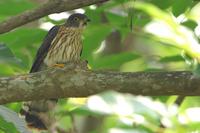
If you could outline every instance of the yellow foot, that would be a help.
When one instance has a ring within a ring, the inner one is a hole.
[[[53,66],[53,67],[57,67],[62,68],[66,65],[64,64],[56,64],[54,65]]]
[[[28,80],[29,77],[27,76],[21,76],[20,79],[23,80]]]

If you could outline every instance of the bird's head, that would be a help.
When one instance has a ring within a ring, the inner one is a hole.
[[[84,28],[90,20],[86,15],[78,13],[76,13],[71,15],[70,15],[65,24],[67,27],[80,28]]]

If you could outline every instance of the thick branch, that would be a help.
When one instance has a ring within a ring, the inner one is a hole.
[[[3,33],[7,32],[15,28],[25,24],[32,21],[40,18],[53,13],[57,13],[61,12],[75,9],[90,5],[95,4],[102,2],[109,1],[107,0],[49,0],[49,2],[44,4],[39,7],[35,9],[26,11],[16,16],[14,16],[5,21],[0,23],[0,34]]]
[[[68,64],[65,68],[61,69],[52,69],[45,71],[36,73],[13,77],[4,78],[0,78],[0,104],[3,104],[11,102],[33,100],[46,99],[53,98],[76,97],[82,97],[87,96],[108,90],[113,90],[121,92],[144,95],[189,95],[194,96],[200,95],[200,78],[194,78],[191,72],[152,72],[124,73],[120,72],[98,71],[92,71],[80,68],[80,65]]]

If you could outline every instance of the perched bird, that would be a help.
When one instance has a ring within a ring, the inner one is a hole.
[[[32,73],[44,70],[48,68],[49,67],[58,66],[62,67],[66,62],[71,61],[79,61],[82,50],[83,45],[82,44],[82,38],[81,40],[82,33],[85,27],[90,20],[89,19],[86,15],[78,13],[76,13],[71,15],[63,25],[55,26],[49,31],[45,38],[36,55],[35,61],[34,62],[30,71],[30,73]],[[48,100],[41,100],[35,101],[25,102],[20,112],[24,116],[28,126],[33,128],[42,129],[47,129],[50,124],[52,124],[44,117],[44,114],[48,114],[49,110],[53,109],[56,105],[57,99],[50,99]]]

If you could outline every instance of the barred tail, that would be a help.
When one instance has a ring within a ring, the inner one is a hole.
[[[23,116],[25,116],[25,120],[27,123],[28,127],[37,129],[42,130],[46,130],[48,128],[46,124],[50,122],[54,120],[55,119],[51,118],[52,117],[47,114],[54,109],[57,103],[58,99],[50,99],[48,100],[43,100],[35,101],[25,102],[23,105],[22,109],[20,110],[20,114]],[[44,123],[44,121],[47,122],[47,123]]]

